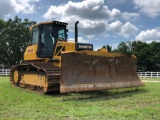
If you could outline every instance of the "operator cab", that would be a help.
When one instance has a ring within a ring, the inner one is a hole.
[[[66,23],[55,21],[51,21],[53,22],[48,22],[40,23],[32,27],[32,45],[37,44],[38,44],[37,57],[42,58],[52,58],[53,56],[55,47],[58,40],[59,39],[64,40],[62,41],[67,41],[67,30],[66,28],[68,24]]]

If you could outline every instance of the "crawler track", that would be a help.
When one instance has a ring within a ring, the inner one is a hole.
[[[60,87],[60,82],[61,70],[60,68],[55,66],[51,63],[41,62],[31,62],[29,63],[23,63],[16,65],[12,66],[11,70],[10,71],[10,84],[16,86],[25,88],[31,90],[35,90],[39,92],[43,92],[44,93],[54,91],[59,91]],[[33,81],[34,79],[33,75],[42,76],[45,78],[42,82],[44,83],[41,85],[28,84],[27,82],[23,80],[23,77],[26,75],[31,76],[29,81]],[[20,78],[17,83],[15,82],[14,77],[14,73],[17,69],[20,73]]]

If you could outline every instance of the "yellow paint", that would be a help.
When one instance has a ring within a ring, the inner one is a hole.
[[[138,58],[133,54],[132,57],[136,59]]]
[[[78,54],[85,54],[94,56],[98,56],[111,57],[116,57],[127,56],[125,55],[120,53],[108,52],[92,51],[77,51]]]
[[[19,81],[20,75],[18,71],[19,70],[15,70],[14,75],[14,82],[17,83]]]
[[[56,48],[55,46],[54,54],[53,58],[55,59],[59,59],[59,62],[54,62],[53,64],[56,66],[61,67],[61,56],[60,53],[62,52],[72,52],[76,51],[75,48],[75,43],[73,42],[68,42],[60,41],[60,39],[57,43]],[[62,48],[60,49],[59,50],[58,52],[57,49],[59,48]],[[58,56],[59,54],[60,56]],[[63,50],[64,48],[64,51]]]
[[[23,85],[28,84],[36,86],[47,87],[48,85],[47,80],[46,82],[47,79],[45,75],[30,74],[29,74],[24,74],[22,77],[21,81],[20,79],[20,84],[25,84]]]
[[[38,45],[31,45],[33,46],[28,46],[24,54],[24,61],[38,60],[46,60],[43,58],[38,58],[36,54],[38,47]]]
[[[107,48],[102,48],[101,47],[100,52],[108,52]]]

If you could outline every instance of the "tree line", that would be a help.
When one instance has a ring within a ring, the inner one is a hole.
[[[0,64],[3,64],[9,66],[19,63],[23,61],[23,55],[27,46],[31,44],[31,39],[29,31],[29,27],[37,23],[34,21],[30,21],[30,20],[26,18],[22,20],[22,19],[16,16],[14,19],[9,19],[6,21],[0,19]],[[138,41],[129,41],[127,42],[121,42],[116,49],[112,50],[112,47],[109,45],[105,45],[101,47],[103,48],[107,48],[109,52],[117,52],[129,55],[134,55],[138,58],[137,69],[137,70],[148,71],[160,71],[160,43],[158,42],[154,42],[147,44],[149,43]]]
[[[15,63],[20,63],[23,59],[23,55],[26,48],[31,42],[30,34],[29,31],[29,27],[35,24],[37,22],[33,21],[28,21],[30,20],[26,18],[23,20],[20,18],[16,16],[14,19],[9,19],[6,21],[0,19],[0,64],[2,64],[6,65],[10,67],[12,65],[17,64]]]
[[[104,46],[103,45],[103,49],[105,46],[105,48],[109,48],[110,52],[116,52],[129,55],[130,56],[134,55],[136,56],[138,60],[137,65],[137,72],[138,70],[143,71],[156,71],[156,72],[160,71],[160,42],[156,42],[154,41],[150,43],[148,43],[140,41],[130,41],[126,42],[121,42],[116,49],[112,50],[112,47],[108,45]]]

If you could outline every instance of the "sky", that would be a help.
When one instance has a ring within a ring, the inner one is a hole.
[[[71,1],[63,0],[0,0],[0,19],[7,20],[10,18],[14,18],[16,15],[22,19],[27,18],[30,20],[33,20],[37,22],[51,21],[56,20],[68,23],[68,40],[74,40],[74,25],[76,21],[79,21],[78,27],[79,29],[79,34],[78,41],[84,43],[92,43],[95,50],[100,48],[104,45],[108,45],[112,46],[112,49],[115,49],[119,43],[129,41],[140,40],[149,43],[153,41],[157,41],[160,42],[160,0],[101,0],[69,0]]]

